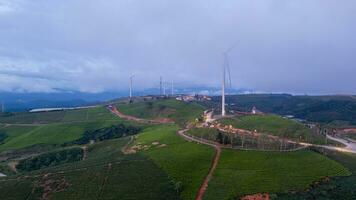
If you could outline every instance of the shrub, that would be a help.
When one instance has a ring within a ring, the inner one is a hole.
[[[29,171],[36,170],[51,166],[55,166],[60,164],[78,161],[82,159],[83,155],[83,150],[80,148],[70,148],[72,149],[67,149],[59,151],[52,152],[46,153],[33,157],[21,160],[17,166],[16,168],[21,171]]]
[[[131,135],[135,135],[141,131],[141,127],[130,126],[132,125],[127,126],[123,124],[117,124],[119,125],[114,125],[110,127],[103,128],[92,131],[86,131],[83,136],[79,139],[74,141],[74,144],[86,144],[90,142],[91,141],[101,141],[106,140],[123,137]]]

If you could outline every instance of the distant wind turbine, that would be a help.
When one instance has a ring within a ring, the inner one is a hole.
[[[129,97],[131,102],[132,96],[132,91],[133,79],[134,75],[132,75],[129,77],[130,81],[129,92]]]
[[[171,96],[175,95],[174,94],[174,83],[172,79],[171,84]]]

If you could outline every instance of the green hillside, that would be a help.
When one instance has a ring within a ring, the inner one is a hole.
[[[246,195],[260,193],[274,193],[293,190],[304,190],[308,185],[325,177],[342,176],[346,176],[351,175],[349,171],[337,162],[331,160],[326,157],[314,152],[308,151],[300,151],[287,153],[267,152],[245,151],[224,150],[212,180],[209,184],[205,199],[231,199],[235,197],[240,197]]]
[[[292,120],[286,119],[276,115],[250,115],[252,116],[247,116],[231,118],[221,120],[220,122],[227,125],[231,125],[235,127],[252,131],[256,131],[262,133],[270,134],[278,136],[284,138],[288,138],[300,141],[312,143],[323,144],[325,143],[325,138],[318,134],[314,133],[308,128],[304,126],[304,125]]]
[[[116,120],[117,118],[109,112],[108,112],[106,108],[101,106],[96,107],[83,109],[72,110],[58,111],[44,112],[32,113],[26,112],[14,113],[10,113],[0,114],[0,124],[46,124],[51,123],[80,122],[100,120],[100,121],[105,120]]]
[[[199,118],[205,109],[204,107],[196,103],[189,103],[172,99],[163,99],[161,100],[136,102],[131,104],[125,103],[120,103],[116,105],[119,110],[125,114],[133,116],[140,118],[150,119],[163,118],[168,118],[173,120],[179,124],[182,124],[188,121],[191,121],[197,118]]]
[[[121,153],[121,148],[128,142],[128,138],[107,141],[96,144],[90,147],[87,160],[57,166],[43,169],[28,173],[24,176],[20,175],[14,180],[12,177],[0,179],[0,199],[39,199],[45,196],[51,199],[57,199],[61,200],[68,199],[81,199],[85,200],[98,199],[121,199],[125,200],[140,199],[147,199],[151,200],[162,199],[178,199],[177,194],[167,175],[153,162],[140,154],[130,155],[125,155]]]
[[[79,139],[83,135],[85,131],[95,130],[100,128],[107,127],[121,123],[128,124],[132,124],[132,122],[127,122],[110,113],[105,107],[97,107],[93,108],[75,110],[51,112],[31,113],[15,113],[7,117],[0,117],[0,122],[11,122],[11,124],[7,124],[6,126],[0,127],[0,131],[8,136],[6,138],[0,145],[0,151],[21,149],[22,148],[26,148],[35,145],[58,145]],[[58,116],[52,119],[51,116]],[[38,124],[38,122],[45,123],[43,124]]]
[[[156,163],[173,179],[175,184],[181,183],[181,189],[182,187],[181,195],[182,199],[187,200],[194,199],[202,181],[208,172],[214,153],[214,149],[208,146],[191,143],[184,140],[175,134],[178,128],[175,124],[170,126],[161,126],[157,128],[148,129],[144,132],[138,135],[136,144],[147,145],[151,148],[142,152]],[[151,143],[158,142],[156,146]],[[163,144],[162,148],[158,146]]]
[[[351,200],[355,199],[356,189],[355,185],[356,179],[356,154],[351,154],[332,151],[324,151],[329,158],[334,160],[340,163],[346,167],[353,175],[346,177],[337,177],[325,180],[313,185],[314,186],[307,190],[302,190],[295,192],[286,192],[277,194],[278,199],[285,200],[291,200],[289,199],[298,200],[303,200],[307,199],[308,200],[317,199],[334,200],[336,199]]]
[[[274,113],[282,115],[292,115],[298,118],[310,121],[324,123],[328,123],[337,122],[333,124],[340,124],[341,126],[350,125],[356,125],[356,98],[353,96],[341,95],[319,96],[296,96],[285,94],[250,94],[248,95],[228,95],[226,101],[229,105],[229,109],[232,109],[246,111],[251,111],[252,107],[255,106],[260,110],[267,113]],[[213,98],[214,105],[220,105],[221,98],[217,97]]]

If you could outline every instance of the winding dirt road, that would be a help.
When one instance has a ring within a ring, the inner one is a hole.
[[[194,142],[210,146],[214,148],[215,149],[215,153],[214,158],[211,165],[208,173],[199,189],[199,190],[196,196],[195,200],[202,200],[206,190],[208,186],[208,184],[218,164],[220,158],[221,152],[221,148],[220,144],[216,143],[207,142],[193,138],[185,133],[190,129],[183,129],[185,130],[180,130],[177,132],[177,136],[178,135],[184,139],[191,142]],[[134,121],[143,123],[154,124],[165,124],[174,123],[172,120],[168,119],[161,119],[153,120],[143,119],[131,116],[126,115],[117,110],[116,106],[110,105],[107,107],[110,112],[119,117],[130,121]]]
[[[130,121],[134,121],[142,123],[151,124],[171,124],[175,122],[170,119],[165,118],[155,119],[146,119],[138,118],[133,116],[127,115],[119,111],[115,106],[111,105],[110,105],[107,107],[110,112],[114,114],[123,119],[129,120]]]
[[[177,134],[183,138],[188,141],[196,142],[202,144],[210,146],[215,148],[215,153],[214,158],[213,160],[207,176],[205,178],[196,196],[195,200],[202,200],[206,190],[208,186],[208,184],[218,164],[220,158],[221,152],[221,148],[219,144],[217,143],[210,143],[200,140],[194,138],[190,136],[185,134],[189,129],[185,129],[183,130],[179,130]]]

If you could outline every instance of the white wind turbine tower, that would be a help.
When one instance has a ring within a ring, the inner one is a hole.
[[[129,92],[129,96],[131,102],[132,96],[132,91],[133,79],[134,75],[132,75],[128,78],[130,79]]]
[[[222,82],[222,116],[224,116],[226,115],[225,104],[225,99],[226,81],[226,71],[228,72],[229,82],[230,88],[231,86],[231,81],[230,68],[229,63],[228,54],[235,46],[235,45],[231,47],[223,53],[223,59],[224,59],[222,67],[222,73],[223,77]]]
[[[172,79],[171,84],[171,96],[174,96],[174,83]]]

